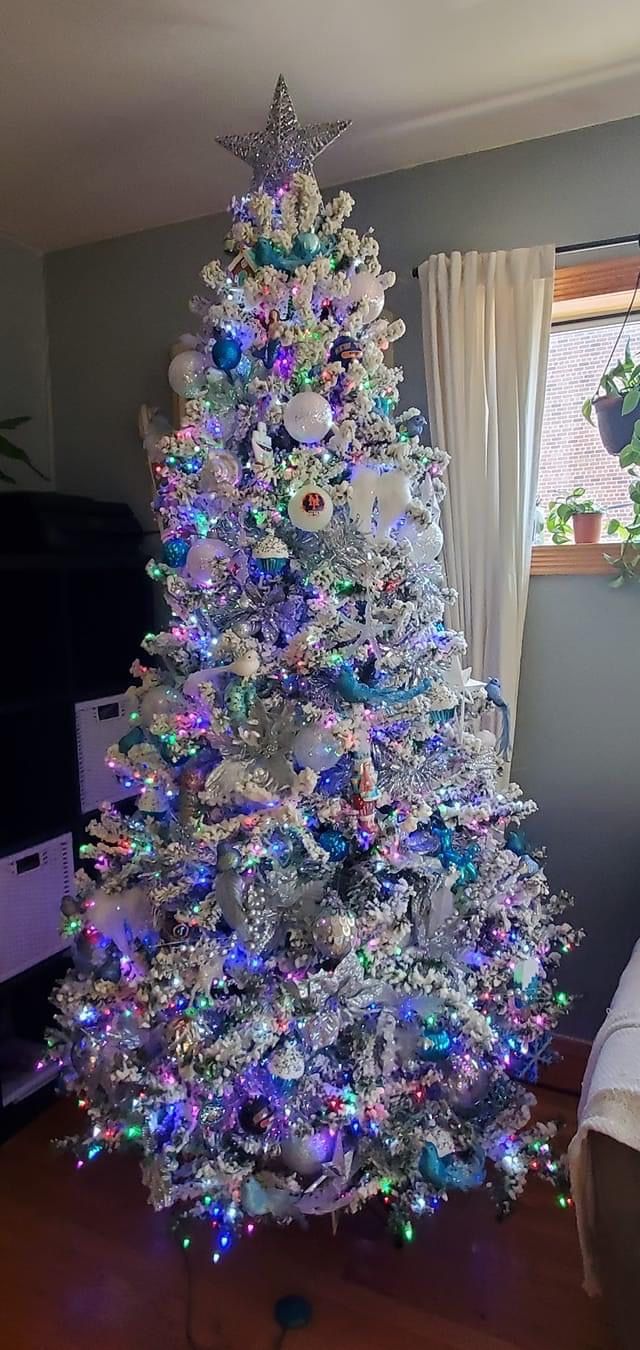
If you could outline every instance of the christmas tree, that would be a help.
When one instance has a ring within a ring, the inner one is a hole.
[[[574,938],[521,829],[534,804],[501,779],[507,743],[481,724],[489,698],[502,705],[496,680],[484,685],[463,668],[464,638],[443,622],[449,596],[438,560],[446,455],[423,444],[425,421],[417,409],[399,410],[400,371],[388,359],[405,326],[382,313],[393,274],[380,272],[376,239],[347,227],[353,199],[344,191],[324,205],[312,169],[313,158],[346,124],[300,127],[281,78],[265,132],[222,142],[254,167],[254,187],[232,205],[227,262],[205,266],[200,338],[172,360],[170,382],[186,400],[181,429],[148,440],[164,554],[149,569],[163,583],[172,618],[166,631],[144,638],[154,666],[134,665],[130,730],[109,755],[118,778],[141,787],[131,814],[105,809],[83,851],[92,873],[79,872],[76,894],[63,902],[65,931],[73,937],[75,968],[57,990],[58,1052],[88,1114],[87,1138],[75,1140],[80,1163],[121,1146],[136,1145],[153,1205],[213,1219],[215,1259],[261,1218],[306,1221],[306,1216],[354,1209],[380,1195],[398,1232],[409,1239],[414,1215],[434,1211],[446,1192],[489,1183],[503,1212],[522,1188],[530,1168],[553,1176],[548,1127],[530,1126],[531,1077],[567,996],[557,990],[555,966]]]

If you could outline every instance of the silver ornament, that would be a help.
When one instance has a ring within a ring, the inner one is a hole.
[[[485,1098],[489,1085],[489,1074],[485,1067],[469,1056],[459,1057],[452,1061],[452,1072],[443,1084],[444,1093],[453,1110],[462,1115],[471,1115]]]
[[[305,1061],[304,1056],[295,1041],[287,1041],[276,1048],[269,1058],[268,1063],[269,1071],[277,1078],[292,1082],[301,1079],[305,1072]]]
[[[313,925],[313,938],[315,947],[319,954],[327,958],[333,957],[341,958],[353,949],[357,928],[355,916],[347,911],[336,909],[331,909],[321,913],[316,919]]]

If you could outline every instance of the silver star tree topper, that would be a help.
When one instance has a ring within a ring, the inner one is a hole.
[[[303,127],[299,123],[284,77],[280,75],[277,81],[265,130],[245,135],[232,135],[217,137],[215,141],[234,155],[251,165],[253,169],[252,187],[272,192],[285,183],[296,170],[313,174],[313,160],[352,124],[347,120],[311,124]]]

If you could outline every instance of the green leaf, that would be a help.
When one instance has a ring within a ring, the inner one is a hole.
[[[640,388],[636,387],[626,392],[622,405],[622,414],[626,415],[632,412],[637,407],[640,402]]]
[[[25,464],[44,481],[48,481],[46,475],[39,470],[32,461],[27,453],[21,448],[15,445],[0,433],[0,456]]]
[[[593,420],[593,401],[591,398],[587,398],[582,406],[582,416],[592,425],[594,425]]]
[[[633,464],[640,463],[640,450],[632,441],[621,450],[619,457],[619,462],[622,468],[626,468]]]
[[[610,535],[616,534],[620,528],[620,522],[616,519],[611,519],[608,523],[607,530],[607,534]]]
[[[610,582],[610,588],[619,588],[623,585],[625,580],[624,575],[620,575]]]
[[[585,487],[575,487],[569,495],[575,498],[580,497],[585,495]]]
[[[0,420],[0,430],[13,430],[22,425],[31,421],[31,416],[18,416]]]

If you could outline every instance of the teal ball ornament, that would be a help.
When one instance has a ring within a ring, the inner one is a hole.
[[[426,1026],[422,1050],[422,1058],[431,1062],[441,1062],[447,1059],[451,1051],[451,1036],[446,1029]]]
[[[162,548],[163,560],[169,567],[178,568],[184,565],[190,546],[189,542],[182,538],[174,537],[165,540]]]
[[[297,236],[294,242],[293,250],[295,254],[301,261],[305,263],[309,262],[315,258],[321,249],[321,242],[315,231],[302,231]]]
[[[242,347],[238,340],[230,335],[223,334],[214,341],[211,350],[211,356],[215,366],[226,373],[233,371],[240,363],[242,356]]]
[[[332,861],[339,862],[344,860],[347,856],[349,852],[349,845],[348,841],[342,833],[337,829],[333,827],[329,827],[320,831],[316,837],[317,842],[328,854]]]

